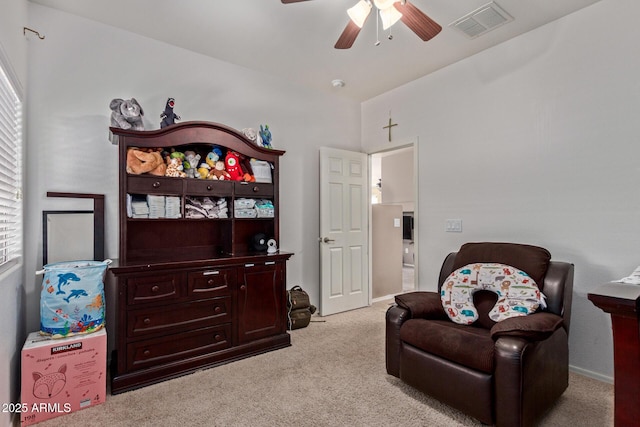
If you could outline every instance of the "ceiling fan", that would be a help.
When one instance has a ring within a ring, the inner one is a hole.
[[[387,29],[396,22],[400,20],[425,42],[436,36],[442,30],[441,26],[412,4],[405,0],[359,0],[357,4],[347,10],[350,20],[340,36],[334,47],[337,49],[347,49],[351,47],[355,41],[361,29],[369,15],[374,4],[378,11],[383,25],[383,29]],[[301,2],[310,0],[281,0],[282,3],[287,4]]]

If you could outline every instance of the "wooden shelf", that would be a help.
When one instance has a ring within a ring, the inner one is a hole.
[[[252,251],[252,237],[259,232],[279,242],[279,159],[285,152],[258,147],[237,131],[221,124],[205,122],[186,122],[155,131],[133,131],[110,128],[111,141],[119,146],[119,258],[109,269],[112,279],[107,290],[115,305],[115,346],[112,357],[112,393],[120,393],[210,366],[289,346],[290,338],[286,331],[286,262],[293,254],[282,252],[272,254]],[[249,183],[127,174],[126,169],[127,150],[131,148],[185,151],[196,151],[204,159],[213,146],[272,164],[271,183]],[[180,203],[180,218],[129,218],[127,208],[128,195],[155,195],[177,197]],[[225,199],[229,218],[187,218],[185,204],[189,197]],[[274,218],[234,218],[234,201],[241,198],[269,199],[274,205]]]

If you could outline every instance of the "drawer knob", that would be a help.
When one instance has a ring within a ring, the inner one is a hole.
[[[144,350],[143,353],[144,356],[149,356],[151,354],[150,350],[146,349],[148,350]]]
[[[206,189],[209,191],[213,190],[212,189],[211,185],[207,185]]]
[[[259,191],[259,187],[258,186],[254,186],[252,190],[254,191],[252,192],[257,192]]]
[[[214,280],[213,279],[209,279],[207,282],[208,285],[212,285],[214,284]]]
[[[215,341],[220,341],[222,340],[222,336],[220,334],[216,334],[214,337]]]
[[[223,309],[219,306],[215,306],[214,311],[216,313],[220,313],[222,310]]]
[[[152,186],[154,188],[159,188],[161,184],[159,181],[157,181],[153,183]]]
[[[159,291],[159,287],[158,285],[154,285],[151,289],[153,292],[157,292]]]
[[[241,291],[245,291],[246,289],[246,285],[241,285],[240,288]]]
[[[145,318],[143,321],[143,322],[145,325],[149,325],[151,322],[152,321],[148,318]]]

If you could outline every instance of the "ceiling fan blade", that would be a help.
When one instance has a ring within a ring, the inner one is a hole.
[[[287,4],[299,2],[307,1],[309,0],[282,0],[280,1],[284,4]]]
[[[442,30],[441,26],[417,8],[407,1],[403,6],[402,2],[397,2],[393,4],[397,10],[402,13],[401,21],[424,41],[427,41],[434,37]]]
[[[347,49],[351,47],[355,41],[361,29],[361,28],[350,20],[334,46],[337,49]]]

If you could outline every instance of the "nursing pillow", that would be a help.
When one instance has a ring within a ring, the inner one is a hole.
[[[534,280],[525,272],[508,265],[497,263],[473,263],[460,268],[451,273],[444,282],[441,289],[441,300],[444,310],[452,321],[459,324],[471,324],[478,319],[478,312],[473,301],[473,294],[480,290],[492,291],[498,295],[498,300],[488,314],[490,319],[496,322],[512,317],[523,316],[535,312],[540,305],[545,306],[544,297]]]

